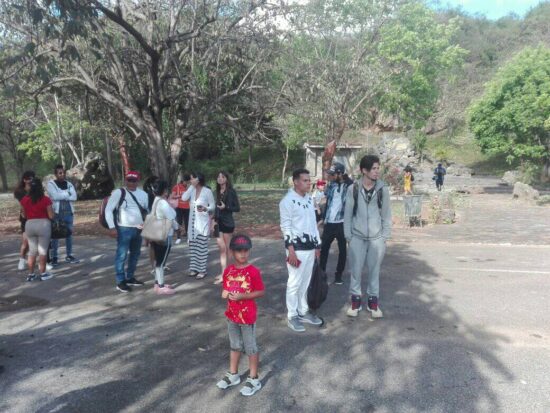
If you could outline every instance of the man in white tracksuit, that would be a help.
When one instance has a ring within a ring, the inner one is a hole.
[[[311,279],[314,262],[320,255],[320,238],[316,221],[314,204],[309,192],[311,183],[309,171],[305,169],[299,169],[293,172],[293,189],[289,190],[279,205],[280,211],[280,224],[287,251],[287,267],[289,274],[287,285],[286,298],[288,325],[293,331],[300,332],[305,331],[303,323],[321,326],[323,322],[320,318],[310,312],[307,302],[307,290]]]
[[[362,274],[366,259],[368,275],[367,292],[367,310],[371,312],[372,318],[382,318],[383,314],[379,306],[379,277],[381,264],[385,253],[386,243],[391,234],[391,211],[389,190],[383,181],[379,179],[380,171],[380,162],[378,157],[373,155],[365,155],[360,162],[360,168],[363,176],[348,188],[344,214],[344,235],[349,244],[349,261],[351,273],[350,285],[351,305],[347,312],[347,316],[356,317],[362,308]]]

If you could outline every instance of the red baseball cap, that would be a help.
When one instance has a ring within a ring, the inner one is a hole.
[[[126,179],[134,179],[138,180],[140,179],[140,175],[139,172],[135,171],[128,171],[126,175]]]

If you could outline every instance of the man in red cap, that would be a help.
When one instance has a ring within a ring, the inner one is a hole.
[[[105,216],[111,236],[117,238],[117,247],[115,260],[116,282],[116,289],[122,292],[131,292],[131,286],[141,286],[145,284],[136,279],[134,275],[139,257],[142,243],[141,231],[148,208],[148,194],[137,187],[141,175],[136,171],[130,171],[126,173],[125,187],[113,191],[105,208]],[[128,256],[128,264],[125,272],[125,263]]]

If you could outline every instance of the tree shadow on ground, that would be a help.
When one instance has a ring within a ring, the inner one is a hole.
[[[46,283],[9,289],[34,289],[37,295],[50,297],[51,304],[43,308],[23,310],[3,315],[0,362],[5,368],[0,385],[0,411],[75,412],[153,411],[158,412],[208,411],[212,412],[261,411],[345,412],[350,411],[502,411],[491,385],[491,375],[510,381],[514,377],[495,356],[506,339],[474,326],[453,310],[449,298],[439,294],[436,287],[442,277],[406,244],[392,244],[385,259],[381,281],[382,303],[386,319],[372,321],[364,311],[357,319],[346,318],[347,286],[331,286],[328,299],[320,311],[327,324],[321,328],[311,327],[303,334],[294,333],[286,327],[284,296],[287,275],[281,243],[256,239],[251,261],[262,269],[267,293],[259,302],[258,340],[261,350],[261,374],[265,387],[251,399],[240,396],[237,388],[221,391],[214,385],[228,368],[228,342],[219,285],[184,278],[179,270],[171,276],[181,284],[175,297],[158,297],[148,288],[125,296],[113,290],[112,267],[90,259],[100,253],[111,256],[111,244],[89,245],[85,253],[90,265],[84,267],[92,276],[68,273]],[[170,261],[184,269],[186,250],[174,252]],[[214,274],[218,265],[217,251],[213,247],[209,271]],[[0,286],[6,291],[14,282],[2,278]],[[242,359],[240,372],[245,379],[247,362]],[[335,258],[331,256],[328,269],[330,274]]]

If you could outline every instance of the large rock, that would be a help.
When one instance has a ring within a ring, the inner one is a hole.
[[[506,171],[502,177],[501,179],[510,186],[512,186],[521,179],[521,174],[518,170],[514,170],[512,171]]]
[[[472,169],[462,165],[458,164],[453,164],[449,166],[446,169],[448,175],[467,177],[471,177],[473,173]]]
[[[516,182],[514,185],[513,194],[513,198],[526,200],[531,201],[537,200],[540,196],[539,192],[530,186],[521,182]]]
[[[114,181],[108,170],[106,163],[100,153],[94,152],[90,152],[86,157],[83,163],[67,171],[67,178],[71,180],[77,191],[78,199],[82,200],[91,199],[100,199],[106,196],[109,196],[114,188]]]

